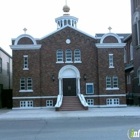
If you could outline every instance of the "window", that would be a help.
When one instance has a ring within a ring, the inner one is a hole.
[[[117,76],[113,76],[111,79],[111,76],[107,76],[106,79],[106,90],[119,90],[118,85],[118,77]]]
[[[106,78],[106,88],[111,88],[111,78],[112,77],[108,76]]]
[[[9,75],[9,69],[10,65],[9,67],[9,62],[7,62],[7,75]]]
[[[25,78],[21,78],[20,81],[20,90],[25,90]]]
[[[57,50],[57,62],[61,62],[62,64],[63,60],[63,51],[61,50]]]
[[[131,41],[130,48],[130,60],[133,60],[133,48],[132,43]]]
[[[124,49],[124,63],[128,62],[126,60],[127,55],[126,57],[126,49]]]
[[[28,66],[28,55],[24,55],[23,58],[24,56],[24,66],[23,70],[28,70],[29,69]]]
[[[113,76],[113,88],[118,88],[118,77],[117,76]]]
[[[119,99],[117,98],[109,98],[106,100],[106,104],[109,105],[119,105]]]
[[[76,49],[74,52],[74,61],[77,62],[81,62],[81,55],[80,50]]]
[[[109,54],[109,68],[114,68],[113,63],[113,54]]]
[[[0,58],[0,73],[2,73],[2,58]]]
[[[27,80],[27,90],[32,90],[32,80],[33,79],[29,78]]]
[[[94,87],[93,83],[86,83],[86,94],[94,94]]]
[[[70,50],[66,50],[66,62],[72,62],[72,51]]]
[[[20,80],[20,91],[18,92],[33,92],[33,90],[32,87],[33,89],[32,84],[32,78],[26,78],[28,79],[22,78]]]
[[[129,75],[127,75],[127,84],[130,84],[131,82],[131,76]]]
[[[87,99],[87,103],[89,106],[93,106],[94,104],[94,100],[92,99]]]
[[[46,106],[49,107],[53,107],[53,100],[46,100]]]
[[[20,106],[21,108],[28,107],[33,107],[33,101],[20,101]]]

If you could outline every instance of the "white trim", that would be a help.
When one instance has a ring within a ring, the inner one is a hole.
[[[23,70],[29,70],[29,68],[23,68]]]
[[[36,41],[31,35],[27,34],[23,34],[19,36],[15,39],[14,45],[17,45],[19,40],[22,38],[26,37],[27,38],[31,39],[34,45],[38,44],[36,42]]]
[[[41,48],[41,44],[37,45],[28,45],[24,44],[26,45],[10,45],[10,48],[13,50],[31,50],[40,49]]]
[[[114,66],[109,66],[109,68],[114,68]]]
[[[127,95],[125,94],[107,94],[105,95],[84,95],[84,97],[87,97],[85,98],[90,97],[125,97]]]
[[[97,107],[102,108],[109,108],[122,107],[127,107],[127,105],[125,104],[121,104],[117,105],[113,106],[115,105],[97,105],[89,106],[89,108],[91,107],[94,108],[92,107],[97,108],[99,108]]]
[[[74,61],[74,63],[82,63],[82,61]]]
[[[61,78],[65,78],[67,77],[63,77],[63,72],[68,69],[72,69],[76,74],[76,77],[74,78],[80,78],[80,74],[79,71],[75,66],[71,65],[65,65],[67,66],[63,66],[60,70],[58,75],[58,79]],[[70,77],[73,78],[75,77]]]
[[[54,107],[49,107],[43,106],[45,107],[22,107],[24,108],[16,107],[11,108],[14,110],[22,110],[27,109],[25,110],[30,109],[28,110],[33,109],[31,110],[36,109],[43,109],[56,108],[53,106]]]
[[[69,27],[85,35],[94,39],[97,39],[95,37],[84,32],[78,29],[68,25],[67,25],[63,27],[58,29],[58,30],[55,31],[39,39],[41,40],[54,34],[62,30],[67,27]]]
[[[119,90],[119,88],[106,88],[106,90]]]
[[[86,83],[86,94],[94,94],[94,88],[94,83]],[[87,93],[87,86],[90,85],[92,86],[92,90],[93,92],[91,93]]]
[[[58,61],[55,63],[60,64],[64,63],[64,61]]]
[[[33,90],[19,90],[19,92],[33,92]]]
[[[73,63],[73,61],[67,61],[64,63]]]
[[[125,48],[123,47],[127,44],[125,43],[101,43],[103,44],[99,43],[97,43],[95,44],[97,48]]]
[[[36,109],[47,109],[51,108],[54,109],[55,107],[56,106],[50,107],[42,106],[44,107],[26,107],[22,108],[18,107],[14,107],[11,109],[16,110],[22,110],[27,109],[25,110],[30,109],[28,110],[33,109],[31,110]],[[88,106],[90,108],[109,108],[122,107],[127,107],[127,105],[125,104],[121,104],[116,106],[102,105],[98,105]]]
[[[106,33],[108,34],[104,34],[101,38],[100,43],[103,43],[104,39],[109,36],[111,36],[115,37],[118,41],[118,43],[121,43],[121,39],[120,38],[117,34],[111,33]]]
[[[12,99],[42,99],[47,98],[45,99],[57,98],[57,96],[31,96],[27,97],[12,97]]]

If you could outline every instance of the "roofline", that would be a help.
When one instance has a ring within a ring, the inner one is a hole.
[[[124,42],[131,38],[132,36],[132,34],[128,35],[124,40]]]
[[[5,50],[0,47],[0,50],[12,59],[12,56],[8,54]]]
[[[93,36],[82,31],[69,25],[67,25],[61,28],[56,30],[57,31],[52,32],[49,34],[39,39],[41,40],[52,35],[53,34],[54,34],[62,30],[67,27],[69,27],[73,29],[86,35],[94,39],[95,39],[97,38]]]

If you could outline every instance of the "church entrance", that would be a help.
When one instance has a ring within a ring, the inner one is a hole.
[[[63,96],[76,96],[76,78],[63,78]]]

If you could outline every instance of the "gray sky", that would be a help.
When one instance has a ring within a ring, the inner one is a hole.
[[[65,4],[65,0],[0,0],[0,46],[12,56],[12,52],[9,46],[11,43],[11,38],[15,38],[24,33],[23,28],[28,28],[26,33],[36,38],[41,38],[46,35],[56,30],[57,26],[55,22],[55,18],[63,15],[62,9]],[[77,26],[77,28],[85,32],[94,36],[96,32],[97,33],[108,33],[108,27],[111,26],[113,30],[110,32],[117,33],[131,33],[130,0],[67,0],[68,5],[70,8],[70,15],[77,17],[79,20]]]

